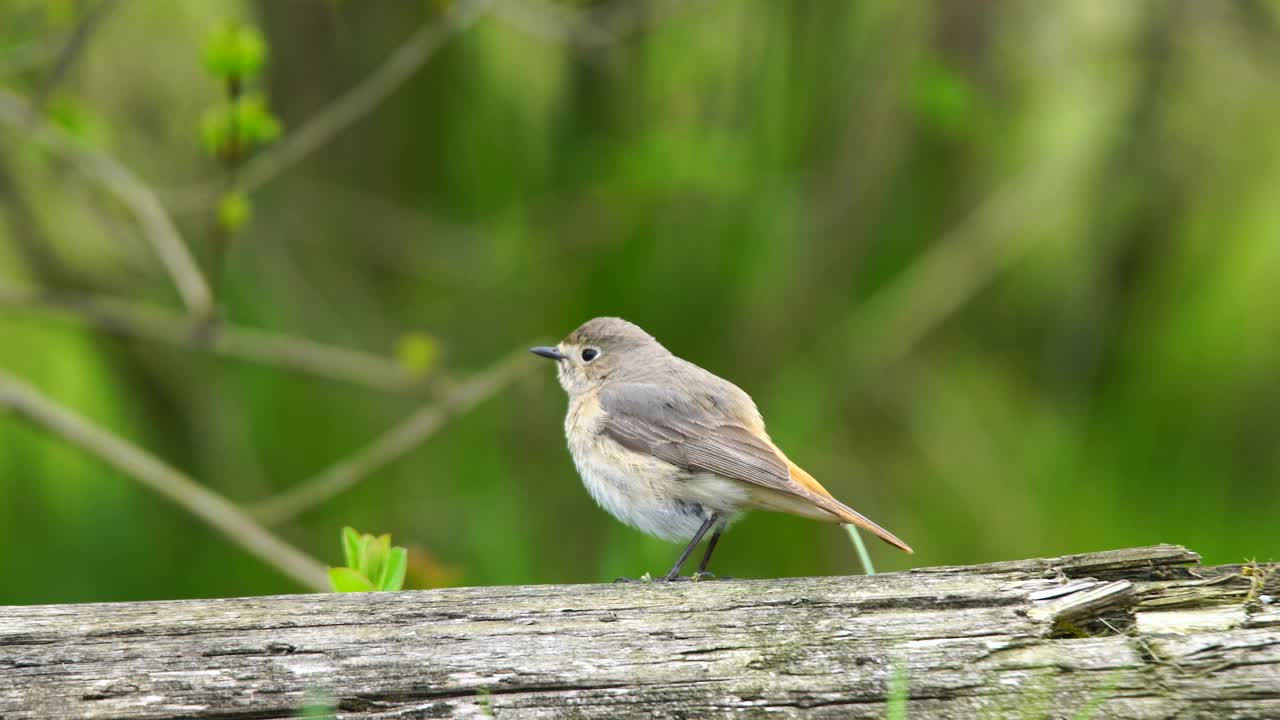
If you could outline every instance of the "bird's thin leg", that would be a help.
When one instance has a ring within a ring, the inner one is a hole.
[[[672,581],[678,578],[680,571],[695,547],[699,544],[705,534],[719,519],[717,514],[711,514],[702,524],[667,575],[662,579],[666,581]]]
[[[709,541],[701,561],[695,574],[695,580],[699,577],[706,576],[710,577],[707,571],[707,567],[712,554],[725,526],[721,525],[716,528]]]

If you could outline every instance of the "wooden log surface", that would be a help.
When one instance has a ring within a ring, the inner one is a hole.
[[[929,568],[874,576],[613,585],[486,587],[388,593],[330,594],[135,603],[0,607],[0,720],[47,718],[212,718],[238,720],[294,717],[311,693],[327,695],[342,718],[679,718],[752,717],[882,718],[894,684],[907,692],[906,718],[1280,718],[1280,608],[1276,565],[1199,567],[1197,554],[1168,545],[974,566]]]

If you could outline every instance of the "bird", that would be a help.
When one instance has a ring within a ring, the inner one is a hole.
[[[688,543],[672,568],[660,581],[676,581],[689,557],[708,532],[712,533],[693,579],[709,577],[707,566],[723,531],[748,510],[778,511],[816,520],[860,527],[909,554],[914,550],[895,535],[833,497],[815,478],[792,461],[770,438],[753,399],[735,384],[675,355],[639,326],[618,317],[597,317],[582,324],[555,346],[532,347],[532,353],[556,361],[557,379],[569,397],[564,426],[570,455],[588,492],[601,507],[624,524],[666,541]]]

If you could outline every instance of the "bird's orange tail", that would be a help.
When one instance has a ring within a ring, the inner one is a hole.
[[[834,498],[816,479],[783,455],[793,480],[817,496],[816,500],[821,507],[834,515],[844,522],[864,529],[890,544],[908,553],[914,552],[910,546],[889,531]]]

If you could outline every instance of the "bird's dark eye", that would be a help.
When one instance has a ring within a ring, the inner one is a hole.
[[[586,348],[581,353],[582,360],[585,362],[590,362],[596,358],[599,354],[599,351],[593,348]]]

